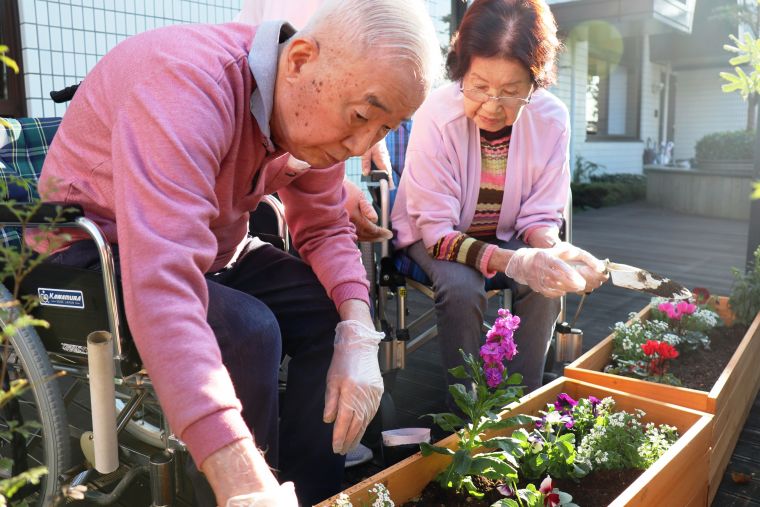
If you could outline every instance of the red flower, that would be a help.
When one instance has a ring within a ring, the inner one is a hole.
[[[647,340],[647,342],[641,345],[642,350],[646,356],[650,356],[658,352],[658,346],[659,342],[654,340]]]
[[[701,305],[706,304],[710,297],[710,293],[708,289],[702,287],[698,287],[691,290],[694,297],[696,304]]]
[[[665,360],[677,358],[679,355],[678,351],[671,345],[666,342],[662,341],[663,342],[659,342],[657,352],[660,357]]]

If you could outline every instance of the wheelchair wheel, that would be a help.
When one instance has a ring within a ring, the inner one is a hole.
[[[39,485],[27,485],[16,493],[12,499],[15,503],[23,498],[28,504],[51,505],[58,492],[58,478],[69,466],[69,444],[68,425],[65,407],[57,379],[52,378],[54,372],[40,338],[32,327],[25,327],[17,329],[3,348],[3,388],[7,389],[13,380],[26,379],[30,386],[19,396],[0,407],[0,458],[13,460],[12,466],[0,466],[0,478],[5,479],[37,466],[45,466],[48,473],[42,479]],[[13,421],[20,423],[36,423],[38,428],[24,435],[14,432],[10,438],[6,432]],[[13,298],[10,292],[0,283],[0,304],[13,302]],[[0,315],[0,326],[4,328],[15,319],[16,312],[11,310],[9,315]]]

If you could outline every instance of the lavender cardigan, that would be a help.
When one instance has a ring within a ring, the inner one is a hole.
[[[435,90],[415,114],[404,167],[391,217],[396,248],[402,248],[421,240],[428,249],[447,233],[454,231],[467,231],[473,218],[478,196],[481,171],[480,129],[464,114],[463,97],[456,82]],[[568,145],[570,136],[569,115],[563,103],[548,91],[539,89],[514,125],[508,155],[506,184],[497,231],[497,238],[508,242],[513,236],[523,237],[538,226],[559,226],[570,190],[570,181]]]

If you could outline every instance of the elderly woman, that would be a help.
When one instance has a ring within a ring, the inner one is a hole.
[[[416,113],[392,218],[397,248],[403,248],[433,281],[440,344],[447,369],[462,363],[459,348],[477,355],[481,341],[480,326],[486,306],[484,278],[493,278],[491,286],[511,288],[513,296],[513,312],[522,318],[516,337],[519,352],[509,369],[523,374],[523,383],[529,391],[541,385],[546,352],[560,307],[559,297],[569,291],[593,290],[605,280],[602,263],[588,253],[558,239],[569,188],[568,144],[570,135],[568,112],[563,104],[545,88],[555,80],[555,58],[560,45],[553,16],[544,0],[476,0],[465,14],[447,59],[447,69],[452,83],[433,92]]]

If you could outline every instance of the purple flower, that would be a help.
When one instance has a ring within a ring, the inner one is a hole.
[[[571,414],[567,414],[562,416],[560,420],[564,423],[566,429],[572,429],[574,425],[574,419]]]
[[[556,401],[554,402],[554,406],[556,410],[563,413],[567,413],[571,411],[577,405],[577,401],[565,393],[560,393],[557,397]]]
[[[488,386],[492,388],[496,387],[501,383],[503,378],[502,374],[505,368],[501,362],[496,362],[492,363],[485,364],[485,373]]]
[[[500,485],[496,488],[499,493],[506,497],[510,497],[514,496],[514,491],[509,485],[505,483]]]
[[[511,339],[506,339],[501,341],[500,347],[503,357],[507,360],[511,361],[517,353],[517,346],[514,340],[510,338]]]
[[[588,399],[592,407],[592,413],[595,418],[597,415],[597,407],[601,402],[602,401],[597,398],[593,396],[589,396]]]
[[[501,346],[499,342],[488,342],[480,347],[480,355],[484,362],[485,363],[494,363],[501,362],[504,356]]]

